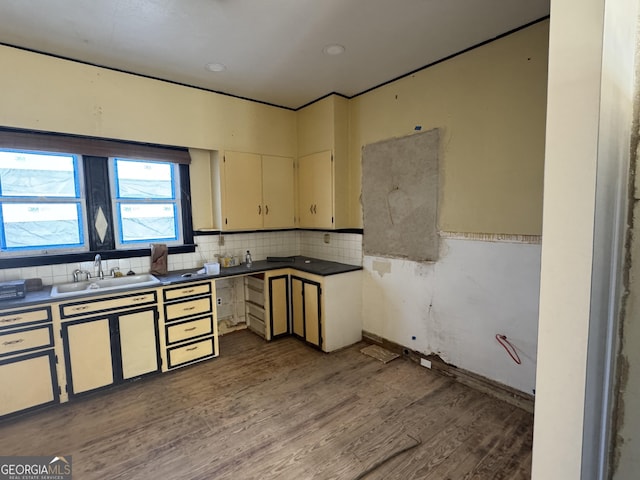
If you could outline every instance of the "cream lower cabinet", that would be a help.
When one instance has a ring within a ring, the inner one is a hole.
[[[245,301],[247,325],[249,329],[266,339],[270,340],[290,334],[289,270],[278,270],[245,277]]]
[[[267,294],[266,309],[268,312],[268,319],[271,338],[276,338],[290,334],[290,330],[289,277],[288,273],[270,273],[266,275],[267,287]]]
[[[322,289],[321,283],[313,280],[295,275],[291,275],[292,307],[292,333],[308,343],[318,348],[322,348],[323,344],[322,333],[322,305],[321,301]]]
[[[176,286],[166,287],[162,290],[163,299],[164,331],[164,337],[163,354],[166,360],[163,364],[163,371],[174,369],[218,356],[218,331],[216,313],[213,300],[215,296],[215,285],[213,281],[187,283]]]
[[[362,304],[361,281],[362,270],[327,276],[321,276],[299,272],[291,273],[292,333],[308,343],[326,352],[330,352],[354,344],[362,339]]]
[[[59,402],[60,392],[57,379],[51,310],[47,305],[33,308],[0,310],[0,417]]]
[[[76,396],[144,375],[160,371],[160,359],[158,325],[158,311],[156,303],[156,293],[154,291],[107,298],[89,299],[60,306],[62,323],[61,328],[67,385],[66,389],[70,399]]]

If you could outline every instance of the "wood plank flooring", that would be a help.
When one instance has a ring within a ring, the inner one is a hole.
[[[434,373],[402,358],[384,364],[359,352],[364,343],[332,354],[323,354],[290,337],[269,344],[246,330],[222,336],[220,358],[161,375],[152,376],[82,399],[0,423],[0,455],[72,455],[74,480],[107,479],[221,479],[245,480],[254,479],[354,479],[393,454],[420,441],[418,446],[398,455],[361,478],[450,480],[469,479],[529,479],[530,475],[533,415]]]

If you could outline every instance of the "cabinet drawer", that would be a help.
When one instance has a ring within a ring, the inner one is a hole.
[[[0,335],[0,356],[3,356],[20,352],[25,352],[31,350],[53,346],[52,325],[45,325],[43,326],[11,331]]]
[[[50,308],[46,307],[42,308],[27,310],[23,310],[5,311],[0,313],[0,329],[14,327],[20,325],[44,321],[51,321]]]
[[[255,290],[252,286],[247,286],[246,292],[247,292],[246,296],[246,300],[252,303],[263,307],[265,299],[263,290]]]
[[[201,315],[212,312],[212,302],[211,297],[206,297],[172,304],[165,305],[165,321],[169,322],[177,319]]]
[[[196,284],[189,284],[178,287],[172,288],[166,288],[163,290],[164,300],[167,301],[183,298],[196,296],[200,295],[211,294],[211,283],[207,282],[208,283]]]
[[[151,292],[144,292],[99,300],[88,300],[65,304],[60,306],[61,314],[62,318],[73,317],[106,311],[117,311],[123,309],[156,303],[156,294],[154,290]]]
[[[265,318],[265,309],[262,307],[247,302],[245,305],[246,305],[246,313],[264,322]]]
[[[184,346],[168,349],[168,368],[173,368],[202,358],[214,356],[214,338],[209,338],[204,340],[192,343]]]
[[[248,328],[262,337],[266,339],[266,327],[264,321],[253,316],[250,313],[247,317],[247,324]]]
[[[246,279],[246,283],[249,288],[253,288],[255,290],[262,291],[260,292],[264,291],[264,280],[261,278],[254,276],[247,276]]]
[[[202,318],[173,324],[166,327],[167,344],[172,344],[214,333],[213,332],[213,317],[211,316]]]

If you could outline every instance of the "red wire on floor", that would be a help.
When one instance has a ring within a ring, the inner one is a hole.
[[[506,335],[496,334],[495,336],[497,341],[500,343],[514,361],[516,363],[519,365],[521,364],[520,358],[514,346],[508,341]]]

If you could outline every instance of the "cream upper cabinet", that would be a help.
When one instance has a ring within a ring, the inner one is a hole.
[[[357,227],[357,213],[351,211],[355,204],[351,201],[352,193],[349,189],[352,172],[348,152],[348,102],[345,98],[335,95],[331,95],[298,111],[298,206],[299,227],[305,228],[331,229]]]
[[[229,151],[224,154],[222,179],[223,199],[222,230],[256,230],[266,228],[290,228],[294,226],[294,162],[292,158]]]
[[[263,213],[263,224],[264,228],[291,228],[295,226],[294,190],[294,159],[288,157],[266,156],[262,156]]]
[[[298,161],[298,183],[299,195],[298,199],[299,217],[299,226],[303,228],[317,228],[330,229],[334,228],[333,193],[333,163],[331,150],[301,157]]]
[[[225,152],[223,163],[224,194],[223,213],[223,230],[236,230],[259,229],[263,228],[262,181],[262,160],[260,155],[250,153],[234,152]]]

